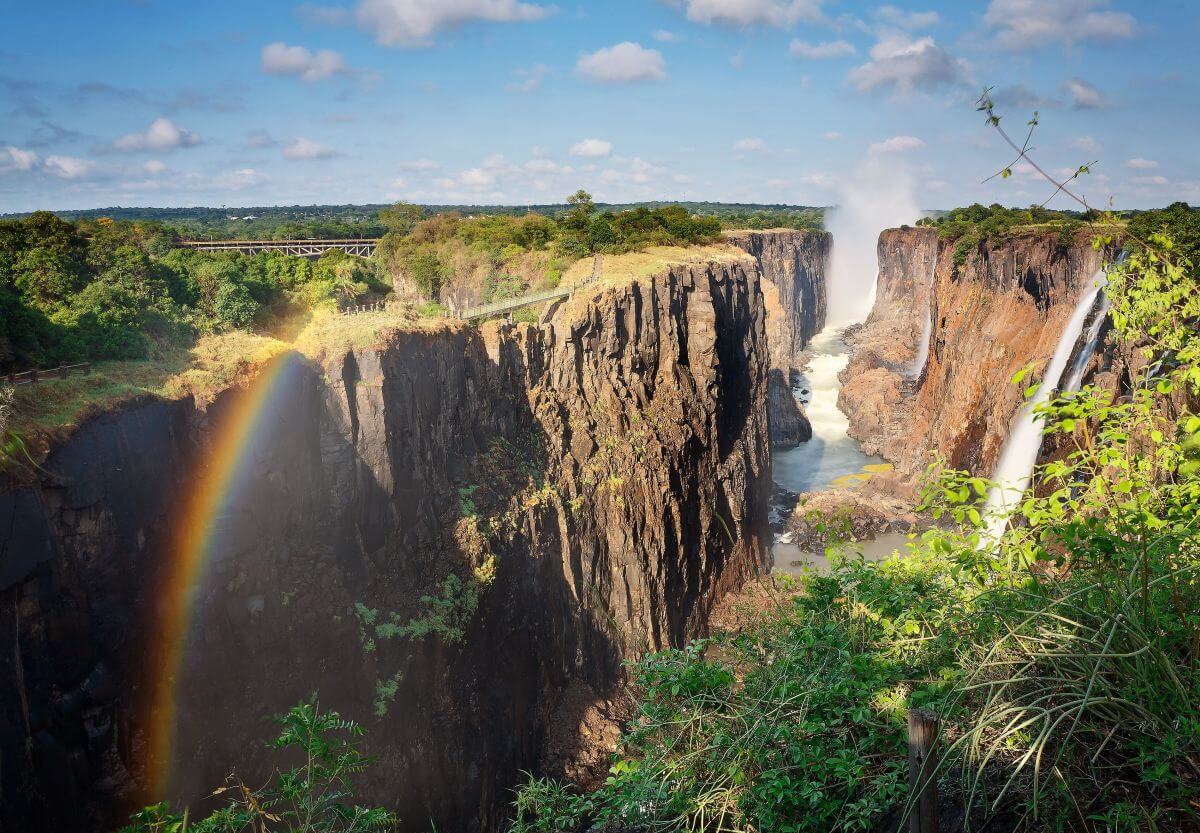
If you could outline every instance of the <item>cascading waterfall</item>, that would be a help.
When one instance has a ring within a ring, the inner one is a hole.
[[[1080,298],[1060,338],[1051,361],[1037,390],[1022,409],[1004,447],[992,479],[995,484],[989,492],[986,507],[987,530],[981,544],[997,541],[1007,527],[1009,512],[1018,505],[1030,483],[1043,440],[1042,417],[1038,409],[1046,404],[1057,390],[1073,390],[1076,383],[1076,369],[1080,380],[1097,344],[1100,330],[1108,305],[1104,290],[1107,281],[1103,267],[1092,277],[1093,287]],[[1065,385],[1061,385],[1067,365],[1094,309],[1096,313],[1085,343],[1079,352]]]
[[[938,241],[935,239],[933,262],[928,284],[925,315],[922,333],[918,345],[918,349],[908,375],[910,379],[919,379],[923,372],[927,363],[930,349],[930,342],[932,334],[932,322],[933,295],[938,259]]]

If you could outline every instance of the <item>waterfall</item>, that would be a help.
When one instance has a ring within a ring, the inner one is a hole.
[[[1092,278],[1093,287],[1082,295],[1062,334],[1039,387],[1022,409],[1004,447],[992,479],[995,484],[988,494],[985,514],[987,529],[980,544],[998,540],[1007,524],[1009,512],[1018,505],[1030,483],[1043,440],[1042,417],[1036,410],[1047,403],[1060,386],[1069,361],[1091,313],[1099,306],[1088,334],[1087,341],[1079,353],[1063,390],[1072,389],[1071,384],[1076,382],[1076,368],[1080,379],[1095,348],[1108,302],[1103,293],[1106,277],[1102,267]]]
[[[938,260],[938,242],[935,238],[933,263],[929,278],[924,321],[922,332],[915,357],[908,375],[910,379],[919,379],[924,371],[928,359],[932,332],[932,315],[934,284],[936,279],[936,271]]]

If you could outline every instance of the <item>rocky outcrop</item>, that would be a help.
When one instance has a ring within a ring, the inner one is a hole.
[[[759,571],[764,556],[769,458],[765,405],[769,360],[759,275],[751,259],[731,254],[725,261],[682,266],[570,300],[547,325],[450,326],[384,333],[374,345],[311,358],[288,353],[255,383],[272,385],[214,525],[203,569],[182,596],[170,590],[181,512],[247,395],[233,389],[202,411],[189,400],[142,402],[89,421],[47,459],[38,483],[1,490],[0,678],[16,682],[0,691],[0,825],[25,831],[109,830],[129,808],[149,799],[147,759],[154,722],[162,633],[175,605],[190,602],[180,673],[175,681],[172,797],[191,800],[205,794],[234,767],[258,784],[269,768],[267,717],[319,690],[322,705],[364,722],[375,764],[360,798],[397,808],[405,830],[496,830],[522,770],[536,769],[556,718],[583,720],[622,682],[622,661],[703,633],[709,612],[722,595]],[[479,596],[477,608],[463,607],[461,641],[437,635],[381,641],[366,653],[356,602],[403,622],[424,617],[452,574]],[[572,752],[557,738],[554,764],[568,770]]]
[[[862,442],[865,452],[881,454],[897,467],[894,475],[872,478],[871,488],[893,490],[910,496],[917,477],[937,452],[953,466],[990,476],[1023,398],[1022,387],[1011,383],[1012,375],[1031,362],[1035,364],[1034,380],[1043,371],[1078,300],[1103,260],[1083,236],[1066,245],[1056,235],[1031,233],[956,253],[953,242],[939,241],[934,229],[914,228],[886,230],[879,239],[879,277],[876,304],[867,322],[852,336],[854,355],[844,375],[839,404],[850,417],[851,435]],[[927,303],[933,310],[929,358],[924,368],[913,368]],[[936,258],[937,269],[930,286],[930,271]]]
[[[832,242],[829,233],[821,231],[783,229],[779,230],[734,232],[726,235],[727,242],[745,251],[755,258],[763,278],[763,292],[767,315],[772,371],[769,383],[768,411],[772,444],[779,448],[793,447],[812,438],[812,428],[792,392],[792,379],[797,370],[797,357],[815,334],[824,327],[826,315],[826,283]]]

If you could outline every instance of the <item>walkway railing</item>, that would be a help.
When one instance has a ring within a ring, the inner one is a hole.
[[[581,282],[570,285],[501,301],[466,308],[458,313],[458,317],[465,320],[502,314],[523,307],[570,296],[578,288],[594,281],[600,274],[602,263],[602,255],[595,255],[591,274]]]
[[[31,384],[54,378],[64,378],[76,371],[85,374],[90,374],[92,367],[91,363],[81,363],[72,365],[61,365],[57,368],[41,369],[34,369],[24,372],[8,374],[0,378],[9,385],[14,387],[26,384]]]
[[[380,301],[362,305],[349,306],[338,310],[344,316],[348,316],[371,312],[379,312],[387,310],[385,301]]]

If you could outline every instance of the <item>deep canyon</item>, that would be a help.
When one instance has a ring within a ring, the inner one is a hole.
[[[825,331],[833,238],[822,231],[735,232],[720,254],[678,259],[647,277],[599,281],[557,308],[544,324],[443,325],[389,331],[375,343],[279,357],[250,385],[271,385],[212,528],[205,562],[180,597],[173,596],[180,518],[247,393],[233,388],[210,403],[143,399],[89,419],[54,448],[35,477],[6,483],[0,493],[0,675],[16,683],[0,691],[0,817],[5,829],[36,831],[108,830],[152,794],[156,717],[168,689],[174,718],[167,795],[189,801],[205,794],[235,766],[247,779],[261,779],[270,767],[268,718],[319,689],[321,702],[365,723],[368,752],[378,757],[362,799],[398,809],[404,830],[499,830],[514,786],[526,769],[586,779],[606,758],[584,730],[597,715],[619,720],[624,661],[705,634],[714,605],[770,568],[772,455],[812,440],[813,428],[794,392],[811,358],[805,351]],[[919,474],[934,454],[981,475],[991,474],[1023,399],[1011,375],[1032,361],[1039,374],[1102,257],[1087,241],[1032,234],[977,249],[960,262],[932,228],[904,228],[880,235],[878,291],[869,319],[845,334],[850,354],[836,399],[862,449],[893,464],[842,495],[841,504],[886,521],[911,503]],[[468,577],[490,564],[496,569],[458,643],[430,636],[390,641],[366,652],[356,605],[415,618],[447,576]],[[185,606],[178,675],[160,680],[162,649],[178,606]],[[1086,372],[1111,371],[1111,356],[1099,349]],[[391,681],[386,713],[373,717],[380,684]]]

